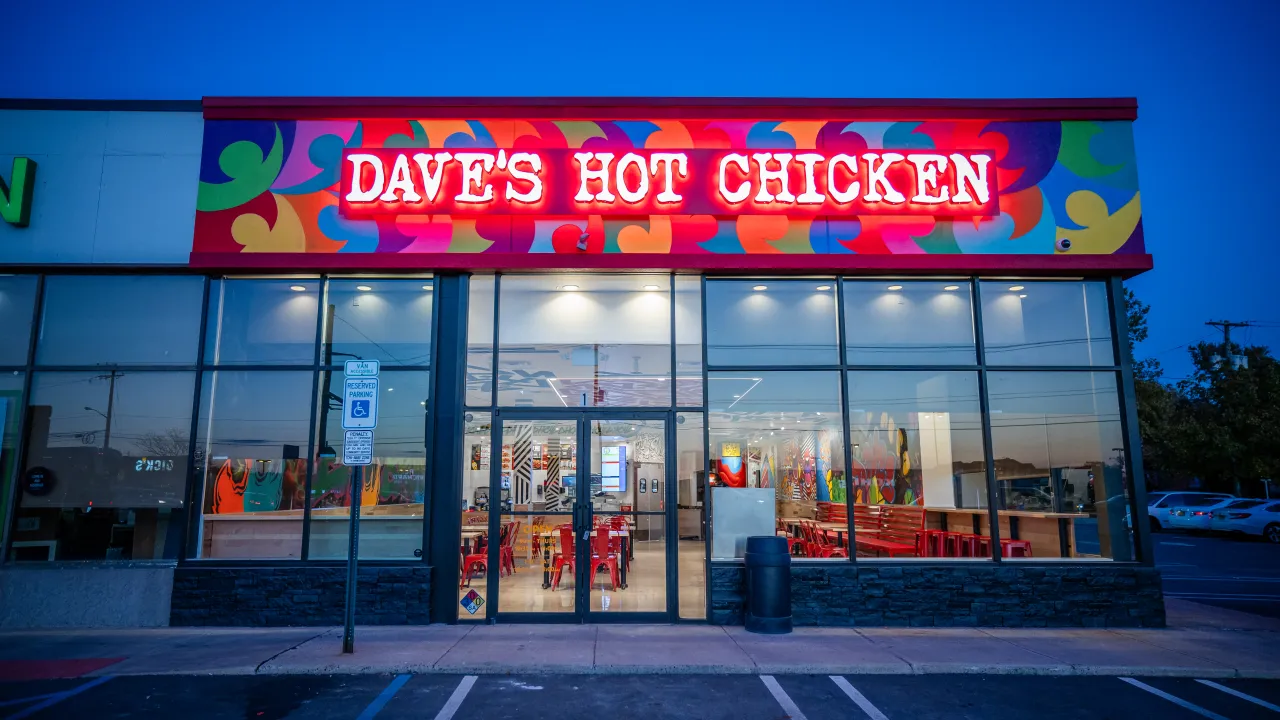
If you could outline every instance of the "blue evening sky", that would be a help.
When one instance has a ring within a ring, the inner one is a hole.
[[[542,2],[375,3],[220,0],[216,2],[14,2],[5,12],[6,73],[0,74],[0,97],[186,99],[218,95],[535,95],[895,97],[1138,97],[1140,118],[1135,127],[1147,244],[1157,267],[1131,284],[1152,307],[1151,338],[1138,354],[1160,358],[1172,378],[1189,372],[1184,344],[1215,336],[1202,322],[1221,318],[1270,322],[1236,336],[1256,344],[1280,343],[1280,311],[1270,299],[1276,258],[1276,164],[1271,140],[1280,94],[1280,45],[1273,37],[1280,15],[1279,0],[1023,0],[795,3],[754,1]]]

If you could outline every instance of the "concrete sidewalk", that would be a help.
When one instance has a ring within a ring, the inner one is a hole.
[[[889,674],[978,673],[1056,675],[1113,675],[1280,678],[1280,621],[1186,603],[1169,607],[1172,627],[1164,630],[1024,629],[801,628],[786,636],[757,636],[737,627],[694,625],[509,625],[358,627],[354,655],[341,654],[341,628],[188,628],[32,631],[0,632],[0,681],[90,675],[210,674],[453,673],[470,674],[543,673],[638,674]]]

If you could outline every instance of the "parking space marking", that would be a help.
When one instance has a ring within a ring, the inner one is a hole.
[[[1209,680],[1197,679],[1197,682],[1207,686],[1255,704],[1275,712],[1280,712],[1280,706],[1268,702],[1252,696],[1245,693]]]
[[[1206,709],[1129,677],[1119,677],[1118,679],[1131,685],[1162,698],[1200,715],[1215,720],[1230,720],[1225,717],[1212,712]]]
[[[885,715],[861,693],[848,682],[843,676],[832,676],[829,678],[864,711],[864,713],[873,720],[888,720],[887,716]]]
[[[401,674],[394,678],[391,682],[365,709],[357,718],[357,720],[372,720],[385,706],[390,700],[408,681],[412,676],[408,674]]]
[[[760,678],[774,698],[792,720],[807,720],[807,718],[785,691],[781,687],[773,676],[769,675],[761,675]]]
[[[71,689],[54,694],[43,701],[8,717],[7,720],[21,720],[76,695],[100,685],[115,677],[107,674]]]
[[[464,677],[443,707],[436,716],[435,720],[451,720],[476,682],[477,676],[469,675]]]

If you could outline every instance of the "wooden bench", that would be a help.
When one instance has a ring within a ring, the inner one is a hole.
[[[900,555],[915,555],[917,550],[916,545],[917,532],[924,530],[924,509],[916,506],[898,506],[890,505],[868,506],[857,505],[855,509],[855,536],[858,549],[885,553],[891,558]],[[872,517],[877,521],[874,527],[869,526],[865,528],[858,521],[860,514],[868,526]]]

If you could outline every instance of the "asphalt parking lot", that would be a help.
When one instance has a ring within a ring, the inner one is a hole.
[[[1273,617],[1280,617],[1280,546],[1252,540],[1171,532],[1152,534],[1157,564],[1161,571],[1166,596]]]
[[[232,718],[239,720],[433,718],[437,720],[503,718],[530,720],[599,720],[603,718],[754,720],[845,718],[981,719],[985,720],[1156,717],[1164,719],[1277,717],[1280,712],[1280,680],[1199,680],[1192,678],[1038,677],[975,675],[859,676],[671,676],[551,675],[545,676],[367,675],[363,676],[149,676],[88,678],[0,684],[0,713],[12,719],[181,717],[185,720]]]

